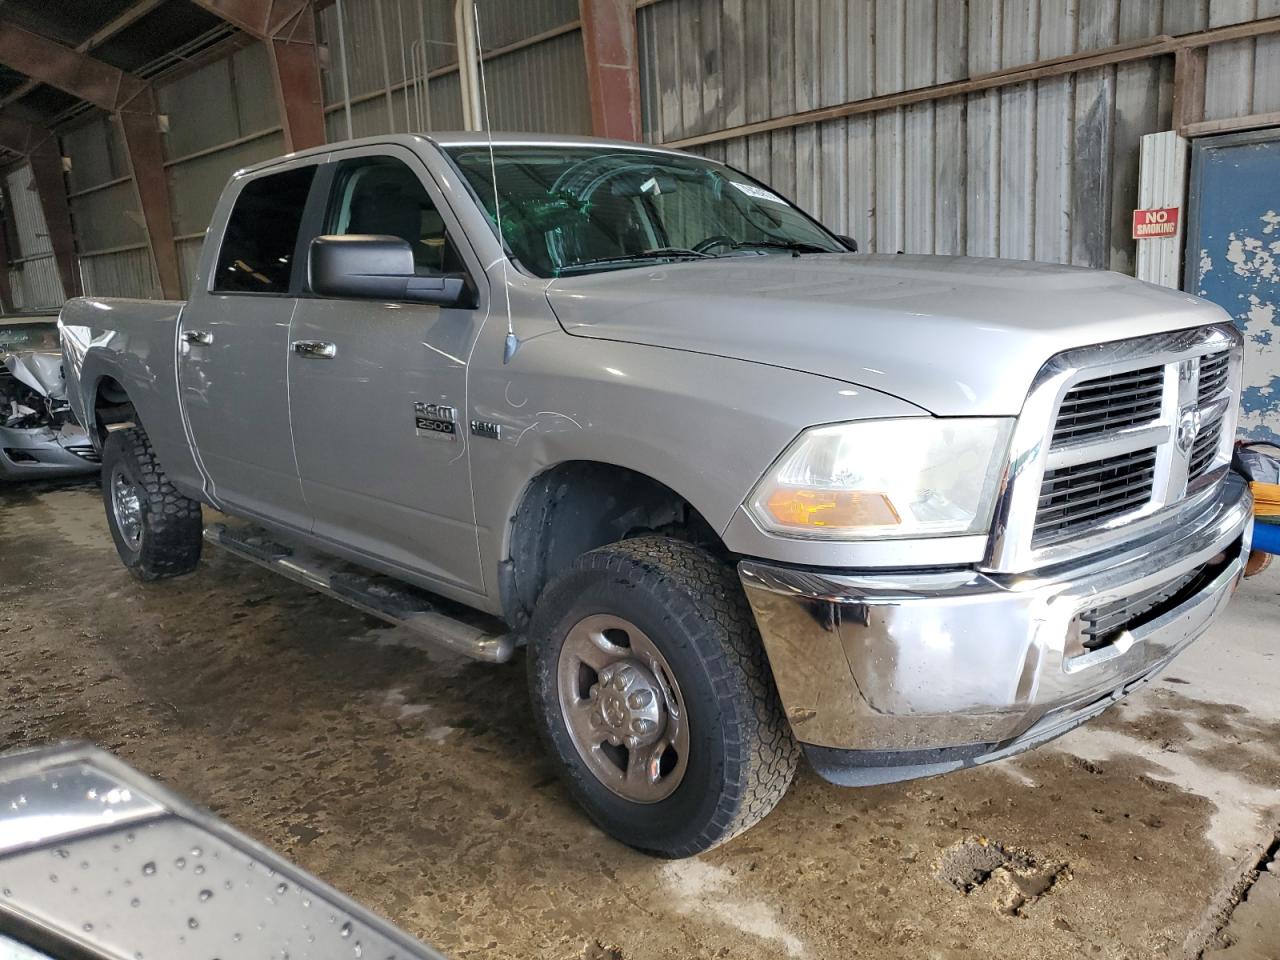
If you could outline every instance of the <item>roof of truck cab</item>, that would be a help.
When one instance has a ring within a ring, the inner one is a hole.
[[[490,133],[475,131],[438,131],[429,133],[395,133],[338,141],[259,162],[236,171],[236,177],[258,172],[288,161],[310,157],[321,157],[335,150],[351,147],[394,144],[409,147],[426,142],[440,148],[503,146],[585,146],[671,154],[680,152],[661,146],[588,136],[571,136],[551,134],[498,131]]]

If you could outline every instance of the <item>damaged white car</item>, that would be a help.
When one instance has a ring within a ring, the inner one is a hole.
[[[67,401],[56,317],[13,320],[0,319],[0,481],[95,473],[99,468],[100,459],[88,436],[75,420]]]

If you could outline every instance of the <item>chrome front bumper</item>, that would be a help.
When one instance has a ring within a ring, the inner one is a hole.
[[[792,729],[824,776],[841,783],[889,782],[984,762],[1036,745],[1094,715],[1158,671],[1211,624],[1234,591],[1249,551],[1253,504],[1246,484],[1231,474],[1210,504],[1198,503],[1192,516],[1171,515],[1155,535],[1115,550],[1110,555],[1023,576],[985,574],[974,570],[836,575],[744,560],[739,568]],[[1082,614],[1181,581],[1187,581],[1168,601],[1134,620],[1107,645],[1090,651],[1081,644]]]

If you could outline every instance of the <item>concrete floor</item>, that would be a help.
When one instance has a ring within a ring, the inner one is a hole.
[[[0,487],[0,750],[73,737],[91,739],[181,791],[455,958],[747,958],[1184,957],[1236,943],[1225,957],[1280,956],[1274,885],[1249,869],[1267,860],[1280,818],[1279,570],[1246,584],[1223,621],[1152,686],[1060,742],[1010,761],[929,781],[860,790],[831,788],[805,769],[773,816],[736,841],[694,861],[660,862],[635,854],[597,832],[570,803],[535,741],[526,704],[523,662],[494,668],[432,653],[406,634],[213,550],[192,577],[147,587],[132,581],[114,556],[94,484]],[[977,861],[993,872],[965,894],[962,867]]]

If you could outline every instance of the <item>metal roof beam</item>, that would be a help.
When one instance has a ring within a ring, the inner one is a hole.
[[[102,27],[86,40],[74,48],[78,53],[87,53],[100,46],[147,14],[163,4],[167,0],[139,0]],[[39,81],[28,79],[0,100],[0,107],[6,106],[24,97],[40,85]]]

